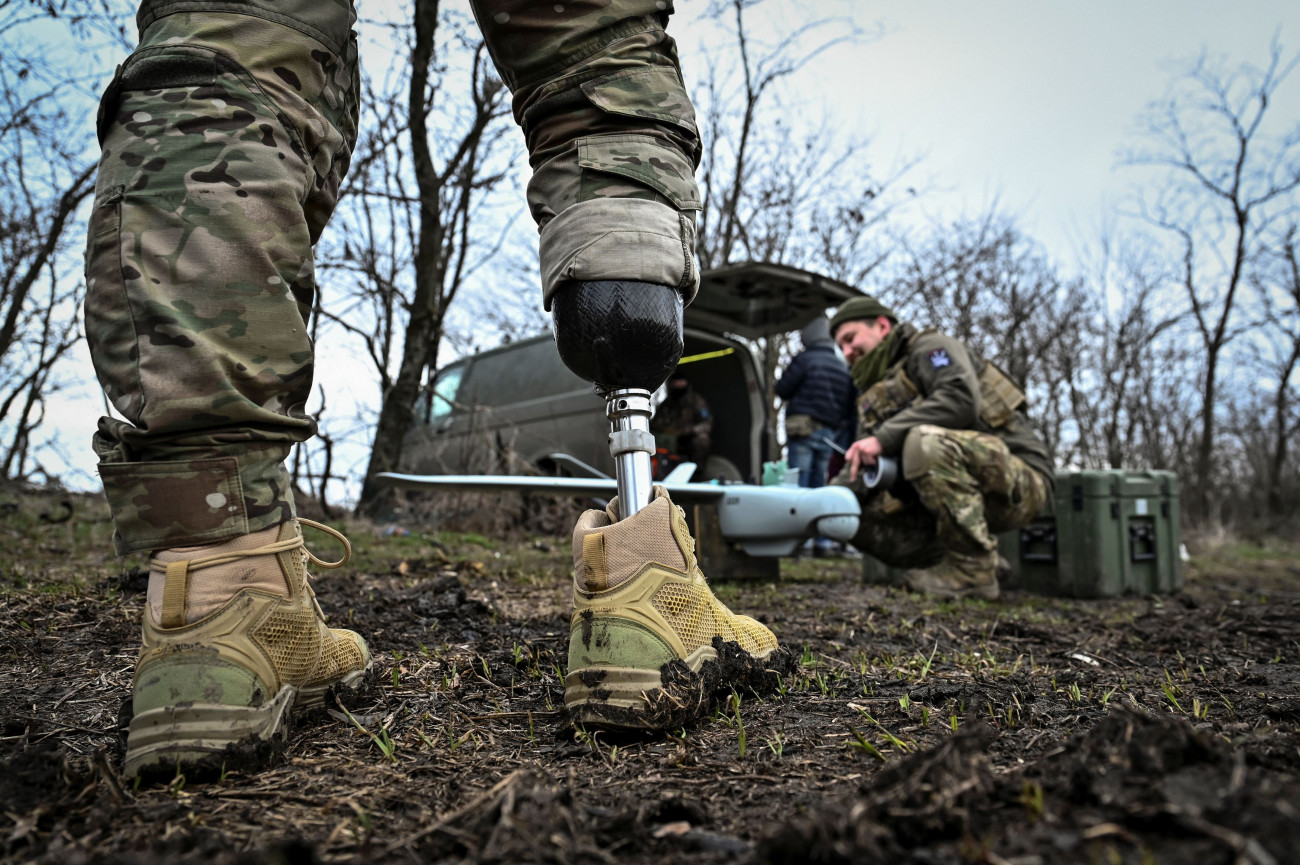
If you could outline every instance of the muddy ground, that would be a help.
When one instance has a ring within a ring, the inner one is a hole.
[[[106,557],[107,517],[94,501],[8,496],[0,510],[0,862],[86,862],[640,862],[1191,863],[1286,863],[1300,861],[1300,548],[1241,547],[1193,558],[1186,591],[1177,597],[1071,601],[1012,593],[997,602],[938,603],[862,582],[856,560],[786,562],[780,583],[719,585],[726,602],[767,622],[802,658],[797,673],[771,698],[741,693],[700,724],[658,735],[617,737],[574,731],[560,710],[567,639],[568,548],[563,538],[386,533],[388,526],[348,526],[359,553],[355,566],[317,578],[317,590],[326,613],[364,633],[377,652],[378,684],[347,716],[338,709],[296,727],[283,763],[268,772],[133,786],[120,777],[119,709],[129,690],[145,585],[141,560]]]

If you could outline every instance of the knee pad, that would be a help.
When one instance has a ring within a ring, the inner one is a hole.
[[[911,481],[923,476],[948,459],[950,451],[948,445],[947,430],[938,426],[923,424],[909,430],[905,439],[902,454],[902,466],[904,478]]]
[[[683,351],[682,298],[677,289],[650,283],[627,281],[572,282],[558,289],[552,299],[552,312],[557,349],[566,366],[577,375],[603,389],[634,388],[653,390],[665,381],[680,359]]]

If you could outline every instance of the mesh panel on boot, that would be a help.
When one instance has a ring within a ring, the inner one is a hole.
[[[297,606],[291,607],[282,607],[269,616],[254,631],[254,639],[262,646],[269,656],[282,681],[299,685],[310,684],[306,680],[316,669],[322,646],[322,632],[327,629],[317,619],[311,607]]]
[[[338,678],[351,671],[362,668],[365,664],[365,658],[360,646],[356,632],[344,629],[328,629],[333,640],[325,640],[317,680]]]
[[[323,621],[315,596],[308,581],[307,557],[304,549],[298,548],[279,555],[280,562],[289,570],[286,574],[300,603],[280,608],[257,627],[253,635],[269,655],[282,681],[305,686],[338,680],[350,672],[364,666],[364,659],[356,633],[342,629],[331,629]],[[301,531],[296,523],[285,523],[280,539],[286,539],[301,536]]]
[[[761,654],[777,646],[775,639],[769,630],[754,620],[731,613],[704,584],[681,585],[677,584],[666,584],[657,591],[651,603],[678,635],[689,652],[702,646],[711,644],[713,636],[719,635],[726,641],[734,641],[751,654]]]
[[[311,606],[295,606],[278,609],[257,627],[253,635],[269,656],[282,682],[306,686],[339,679],[349,672],[364,667],[364,659],[355,634],[344,629],[330,629],[319,619]]]

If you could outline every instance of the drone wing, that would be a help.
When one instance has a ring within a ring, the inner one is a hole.
[[[376,479],[382,484],[405,489],[493,492],[526,491],[573,497],[592,496],[611,498],[617,495],[617,484],[613,478],[586,478],[497,475],[415,475],[384,472],[377,475]],[[665,487],[674,501],[707,501],[721,499],[730,487],[711,484],[689,483],[665,483]]]
[[[854,494],[846,487],[826,486],[814,489],[739,484],[664,483],[675,502],[716,502],[721,535],[754,556],[792,555],[804,538],[820,535],[839,540],[852,540],[858,528],[861,508]],[[528,491],[563,496],[591,496],[609,499],[617,494],[616,481],[610,478],[576,478],[468,475],[418,475],[383,473],[375,476],[380,483],[405,489],[493,492]]]

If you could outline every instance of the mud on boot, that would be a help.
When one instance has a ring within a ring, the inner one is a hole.
[[[659,486],[650,505],[624,521],[618,521],[617,498],[603,511],[585,511],[574,530],[574,604],[565,697],[566,708],[574,725],[629,730],[668,730],[710,713],[718,700],[733,689],[761,694],[774,691],[794,666],[794,656],[780,647],[771,631],[751,618],[734,614],[714,596],[698,566],[684,515]]]
[[[324,562],[305,550],[297,520],[272,529],[275,541],[250,545],[244,538],[203,549],[204,555],[183,559],[163,554],[150,564],[163,572],[161,614],[145,611],[142,646],[136,668],[124,771],[128,778],[144,775],[172,776],[179,771],[191,777],[235,769],[257,769],[275,761],[282,752],[293,715],[325,708],[327,701],[361,692],[367,683],[372,657],[363,639],[352,631],[328,628],[307,578],[307,559],[325,568],[342,566],[349,554],[337,562]],[[208,577],[236,561],[246,575],[253,569],[276,568],[287,595],[263,588],[276,580],[238,591],[214,611],[192,615],[188,609],[191,573],[210,569]],[[327,527],[301,520],[344,541],[342,535]]]

